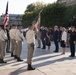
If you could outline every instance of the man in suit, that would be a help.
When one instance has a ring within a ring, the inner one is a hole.
[[[46,31],[43,25],[40,30],[41,34],[41,38],[43,46],[42,49],[46,49],[46,40],[45,42],[46,35]]]
[[[59,40],[59,35],[58,26],[54,26],[54,32],[53,36],[55,47],[55,51],[53,52],[58,52],[59,48],[58,42]]]
[[[6,52],[9,53],[10,53],[10,34],[9,36],[10,26],[8,25],[6,26],[7,38],[8,38],[6,42],[7,43],[6,46]]]
[[[70,32],[70,41],[69,39],[70,45],[70,50],[71,54],[70,57],[75,57],[75,48],[76,38],[76,34],[75,27],[72,26]]]

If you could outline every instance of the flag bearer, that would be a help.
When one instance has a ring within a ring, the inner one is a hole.
[[[33,26],[35,25],[30,24],[29,29],[26,34],[26,38],[28,46],[28,52],[27,59],[27,63],[28,65],[27,70],[34,70],[36,69],[32,67],[32,59],[34,51],[35,39],[35,37],[36,31],[33,31],[35,27]],[[36,30],[36,29],[35,28],[35,30]]]
[[[4,59],[6,51],[6,42],[7,38],[6,34],[4,30],[4,25],[1,25],[0,28],[0,63],[6,63],[8,62],[4,61]]]

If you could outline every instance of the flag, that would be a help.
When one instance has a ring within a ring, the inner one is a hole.
[[[8,3],[7,1],[6,9],[4,17],[4,26],[5,28],[7,24],[8,25],[9,18],[8,11]]]
[[[32,25],[33,23],[38,30],[40,29],[40,23],[41,17],[39,13],[38,16],[33,20]]]
[[[40,26],[41,18],[41,12],[44,10],[42,9],[39,13],[37,17],[33,20],[32,24],[34,24],[37,29],[40,30]]]

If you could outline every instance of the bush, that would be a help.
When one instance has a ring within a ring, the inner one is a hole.
[[[76,23],[74,17],[75,19],[76,13],[76,5],[66,6],[63,4],[59,4],[55,3],[53,4],[49,4],[43,8],[42,7],[43,10],[41,14],[41,25],[43,25],[49,27],[53,27],[54,25],[63,26],[69,26],[69,21],[70,23],[73,19],[75,24]],[[32,22],[36,17],[37,15],[38,17],[38,14],[41,9],[39,9],[33,12],[27,12],[23,15],[22,22],[24,27],[28,27],[28,24],[31,23],[32,23]]]

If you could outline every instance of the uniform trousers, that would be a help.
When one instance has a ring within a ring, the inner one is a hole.
[[[13,54],[14,55],[15,55],[16,45],[16,40],[12,39],[11,40],[11,51]]]
[[[16,43],[16,47],[15,54],[17,57],[20,57],[22,49],[22,41],[17,41]]]
[[[28,64],[31,64],[32,59],[34,51],[34,44],[32,43],[30,44],[28,44],[28,50],[27,61]]]
[[[0,59],[4,59],[6,51],[6,42],[5,41],[1,41],[0,39]]]

